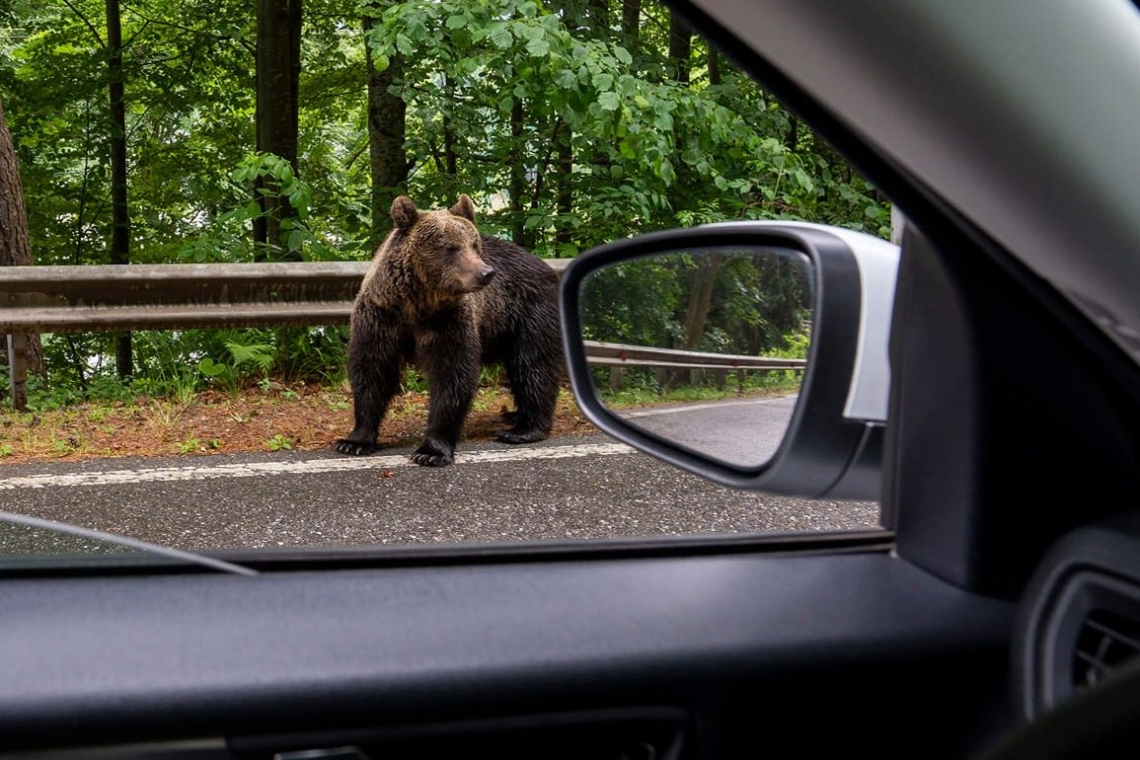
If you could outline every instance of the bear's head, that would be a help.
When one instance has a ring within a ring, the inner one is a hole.
[[[402,236],[399,248],[407,252],[412,269],[423,283],[440,295],[457,296],[478,291],[490,282],[496,271],[482,259],[482,239],[474,223],[475,209],[470,197],[463,193],[456,204],[447,210],[420,211],[408,196],[399,196],[392,203],[391,214],[395,227],[394,232]]]

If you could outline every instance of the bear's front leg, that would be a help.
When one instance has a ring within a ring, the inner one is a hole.
[[[462,319],[456,319],[442,331],[425,333],[418,346],[418,355],[429,380],[429,418],[424,440],[411,456],[412,461],[422,466],[443,467],[453,463],[457,443],[473,398],[477,390],[481,367],[476,334],[470,330]]]
[[[379,426],[394,395],[398,392],[409,338],[384,324],[391,319],[380,310],[363,301],[358,303],[354,310],[348,354],[347,369],[354,400],[354,428],[348,436],[337,441],[334,446],[339,453],[358,456],[370,454],[376,450]]]

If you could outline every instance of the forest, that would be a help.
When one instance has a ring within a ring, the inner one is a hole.
[[[890,207],[840,156],[665,6],[651,0],[156,0],[0,0],[0,214],[22,212],[27,226],[10,240],[0,229],[0,265],[99,264],[367,260],[388,230],[391,200],[408,193],[422,209],[450,205],[461,192],[475,199],[482,231],[510,238],[542,257],[570,258],[598,244],[659,229],[738,219],[801,219],[889,235]],[[228,380],[342,381],[347,327],[39,335],[34,392],[60,400],[210,386],[225,367]],[[802,344],[803,314],[788,310],[786,277],[777,299],[741,299],[739,288],[719,284],[702,309],[733,309],[740,323],[754,326],[728,351],[785,351]],[[700,286],[701,268],[676,268],[669,299],[646,298],[661,282],[630,283],[628,303],[658,313],[629,318],[631,334],[652,323],[678,347],[699,348],[726,336],[695,334],[688,312]],[[5,143],[15,160],[2,162]]]

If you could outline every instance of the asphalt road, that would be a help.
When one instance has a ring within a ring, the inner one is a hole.
[[[723,401],[703,401],[655,406],[649,409],[617,410],[616,414],[632,424],[666,439],[681,443],[694,450],[737,466],[756,467],[768,462],[773,456],[784,438],[799,396],[785,396]]]
[[[462,444],[455,465],[441,469],[416,467],[406,458],[410,450],[386,450],[364,458],[345,457],[334,452],[279,452],[274,454],[104,460],[0,466],[0,509],[70,523],[182,549],[213,549],[380,544],[469,543],[663,535],[851,530],[877,527],[878,505],[869,503],[792,499],[723,488],[659,462],[601,435],[516,447],[499,444]]]

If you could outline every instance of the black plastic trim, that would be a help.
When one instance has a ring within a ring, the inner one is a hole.
[[[724,719],[754,742],[756,717],[817,725],[820,708],[837,719],[870,720],[878,704],[852,706],[871,679],[889,694],[892,709],[916,709],[906,718],[936,726],[970,715],[986,716],[1002,699],[1013,605],[972,596],[881,551],[821,556],[726,556],[262,574],[258,576],[200,575],[0,581],[8,624],[0,656],[0,730],[6,749],[337,730],[365,726],[404,726],[547,713],[666,704],[708,719]],[[933,709],[896,696],[916,689],[934,699],[953,696],[954,709]],[[780,722],[764,734],[795,742],[811,740]],[[975,699],[963,706],[954,691],[969,683]],[[752,715],[729,716],[730,705]]]
[[[511,716],[494,719],[461,721],[438,724],[413,724],[396,726],[230,737],[228,745],[236,760],[272,760],[280,753],[306,753],[327,748],[356,747],[367,757],[487,757],[520,760],[536,757],[565,758],[615,758],[626,756],[633,760],[676,760],[680,755],[690,717],[685,710],[668,707],[645,707],[561,713]]]
[[[545,562],[587,562],[600,560],[718,556],[749,554],[761,556],[800,556],[874,552],[889,552],[893,546],[893,534],[888,531],[871,530],[832,533],[744,534],[720,534],[701,536],[595,539],[587,540],[469,545],[382,547],[346,547],[299,549],[267,549],[215,552],[213,556],[264,572],[292,572],[318,570],[414,567],[436,567],[540,563]]]

